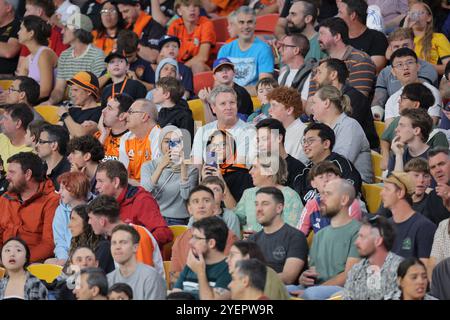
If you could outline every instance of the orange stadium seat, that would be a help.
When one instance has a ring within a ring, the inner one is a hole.
[[[39,113],[43,118],[46,121],[51,124],[56,124],[60,121],[60,117],[57,112],[59,108],[60,107],[48,105],[40,105],[35,107],[34,106],[35,111]]]
[[[261,103],[259,99],[257,98],[259,97],[253,96],[251,97],[253,104],[253,110],[255,111],[261,107]]]
[[[199,91],[204,88],[208,87],[212,88],[214,84],[213,72],[211,71],[205,71],[207,72],[203,72],[195,74],[193,78],[194,90],[195,94],[198,95]]]
[[[177,237],[184,233],[188,228],[187,226],[183,225],[173,225],[168,228],[172,231],[173,235],[173,240],[170,242],[164,245],[163,250],[163,261],[167,261],[171,259],[171,255],[172,247]]]
[[[256,24],[255,33],[258,34],[270,34],[270,35],[274,34],[276,26],[278,21],[279,15],[277,14],[268,14],[261,16],[257,16],[256,20]]]
[[[369,212],[370,213],[375,214],[380,206],[381,202],[381,195],[380,195],[382,188],[382,186],[378,184],[369,184],[363,183],[362,186],[362,192],[365,200],[367,204],[367,208]]]
[[[219,42],[226,42],[230,37],[229,33],[228,32],[228,18],[226,17],[221,17],[213,19],[212,20],[212,21],[216,35],[216,41]]]

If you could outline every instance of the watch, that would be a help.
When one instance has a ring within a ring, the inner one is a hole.
[[[61,121],[63,121],[70,115],[69,112],[67,112],[63,113],[60,117]]]

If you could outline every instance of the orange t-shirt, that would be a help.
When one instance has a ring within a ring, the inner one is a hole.
[[[153,255],[154,247],[152,240],[147,232],[148,232],[144,227],[137,225],[129,224],[139,233],[140,237],[139,245],[136,253],[136,257],[137,261],[151,266],[154,267]]]
[[[102,50],[105,54],[106,57],[113,49],[116,43],[116,39],[111,38],[104,35],[100,37],[97,31],[93,30],[95,31],[91,31],[94,38],[93,42],[95,46]]]
[[[151,145],[148,137],[141,138],[143,139],[133,138],[125,141],[125,149],[129,159],[128,171],[129,173],[129,178],[134,179],[140,182],[141,172],[141,167],[143,163],[152,159]]]
[[[216,43],[216,37],[213,24],[207,17],[201,16],[193,32],[189,34],[183,22],[182,18],[176,19],[170,26],[167,32],[168,35],[175,36],[180,39],[181,45],[179,52],[178,59],[181,62],[186,62],[199,53],[200,45],[204,43],[210,43],[213,48]]]
[[[126,131],[118,135],[114,135],[110,134],[105,140],[103,144],[105,155],[103,161],[112,160],[118,160],[119,158],[119,154],[120,140],[123,135],[124,134],[129,131]],[[95,139],[99,139],[100,135],[100,131],[97,131],[94,135]]]
[[[237,9],[241,6],[245,4],[243,0],[211,0],[211,2],[215,4],[218,8],[216,13],[220,16],[226,16]]]

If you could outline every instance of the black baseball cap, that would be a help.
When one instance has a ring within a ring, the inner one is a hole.
[[[107,63],[108,63],[114,58],[124,59],[128,64],[128,61],[123,51],[122,50],[118,50],[113,52],[112,52],[106,57],[104,61]]]
[[[163,35],[159,40],[158,45],[158,49],[161,50],[164,45],[169,42],[176,42],[180,48],[180,41],[178,37],[167,35]]]

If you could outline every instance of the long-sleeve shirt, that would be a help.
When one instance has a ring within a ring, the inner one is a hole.
[[[67,259],[71,243],[72,236],[68,226],[70,219],[71,207],[61,202],[58,207],[57,207],[53,221],[52,227],[55,246],[54,252],[57,259]]]

